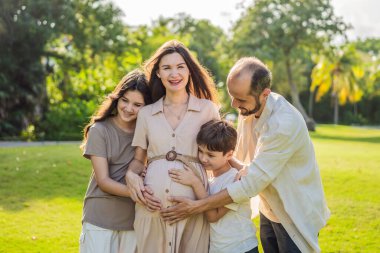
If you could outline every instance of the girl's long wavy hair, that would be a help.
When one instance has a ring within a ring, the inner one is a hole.
[[[209,99],[215,103],[218,103],[216,86],[212,78],[206,68],[201,65],[198,61],[182,43],[176,40],[172,40],[163,44],[144,64],[144,68],[149,81],[149,86],[151,90],[153,102],[155,102],[166,94],[166,90],[161,80],[157,75],[157,73],[161,59],[166,55],[174,53],[180,54],[184,60],[190,72],[189,82],[186,88],[187,92],[192,94],[199,98]]]
[[[96,122],[104,121],[109,118],[117,115],[117,108],[118,100],[128,91],[138,91],[143,95],[145,105],[152,104],[151,94],[145,74],[140,70],[137,69],[124,76],[115,88],[112,93],[108,95],[102,103],[97,110],[92,116],[89,123],[84,127],[83,134],[83,140],[81,146],[82,151],[86,143],[89,130],[92,125]]]

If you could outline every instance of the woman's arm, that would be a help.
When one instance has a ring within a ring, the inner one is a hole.
[[[90,157],[95,176],[95,178],[97,183],[101,190],[110,194],[125,197],[130,197],[130,193],[129,190],[126,185],[125,185],[114,180],[109,177],[109,169],[107,159],[103,157],[93,156]]]

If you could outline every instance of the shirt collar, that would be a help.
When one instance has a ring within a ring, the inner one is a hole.
[[[189,101],[187,111],[198,111],[198,113],[201,109],[201,107],[199,101],[200,101],[198,98],[191,94],[189,94]],[[158,101],[153,104],[152,111],[152,115],[154,115],[160,112],[163,112],[163,101],[164,97],[161,97]]]
[[[274,94],[270,93],[266,101],[263,112],[261,114],[256,124],[255,125],[255,131],[259,131],[258,132],[262,129],[264,125],[268,120],[273,110],[275,102]]]
[[[162,97],[152,105],[152,115],[154,115],[160,112],[163,112],[163,97]]]
[[[197,111],[199,112],[201,110],[200,99],[191,94],[190,93],[188,108],[188,112],[189,110],[193,111]]]

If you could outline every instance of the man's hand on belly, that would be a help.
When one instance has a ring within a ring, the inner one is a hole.
[[[201,204],[201,200],[192,200],[185,197],[171,197],[170,196],[169,201],[178,203],[176,205],[163,209],[160,211],[161,215],[165,221],[169,222],[169,224],[173,224],[184,219],[189,217],[192,215],[203,212],[198,208]]]

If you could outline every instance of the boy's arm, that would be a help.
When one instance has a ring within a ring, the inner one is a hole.
[[[207,197],[208,193],[205,188],[202,182],[187,165],[184,165],[184,170],[174,169],[169,170],[169,175],[173,181],[184,185],[190,186],[192,187],[197,199],[202,199]]]
[[[224,207],[220,207],[218,208],[212,209],[205,212],[206,217],[208,221],[208,222],[212,223],[216,222],[226,214],[229,210],[228,208]],[[200,182],[192,186],[192,187],[194,191],[197,198],[198,199],[202,199],[208,197],[208,194],[200,180],[197,181]]]
[[[208,222],[212,223],[216,222],[224,216],[229,210],[228,208],[224,207],[220,207],[218,208],[212,209],[205,212]]]
[[[195,176],[191,169],[187,168],[187,166],[184,166],[185,170],[178,170],[174,169],[169,171],[169,174],[173,181],[186,185],[190,186],[192,187],[194,192],[197,199],[202,199],[208,197],[208,193],[205,188],[203,184],[199,178]],[[224,207],[220,207],[218,208],[212,209],[205,212],[206,217],[208,221],[212,223],[217,221],[225,215],[229,210],[228,208]]]
[[[201,179],[197,178],[194,174],[193,183],[189,185],[192,187],[197,199],[202,199],[208,197],[208,193],[205,188],[203,184],[200,180]]]

